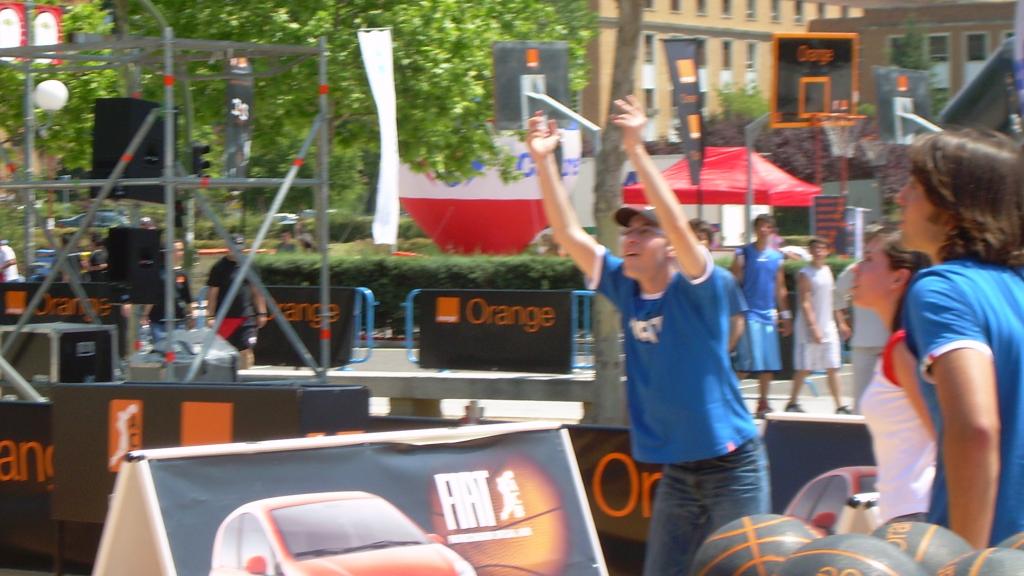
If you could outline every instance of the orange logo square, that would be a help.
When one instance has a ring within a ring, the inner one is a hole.
[[[437,297],[435,303],[435,323],[443,323],[456,324],[460,322],[460,316],[461,303],[459,297]]]
[[[698,114],[692,114],[687,116],[688,129],[690,136],[690,138],[695,140],[700,139],[702,130],[701,129],[701,116]]]
[[[188,446],[212,444],[229,443],[233,441],[233,403],[227,402],[186,402],[182,402],[181,409],[180,441],[182,446]]]
[[[526,67],[529,68],[539,68],[540,64],[540,56],[538,48],[527,48],[525,53]]]
[[[905,75],[898,75],[897,78],[897,91],[901,92],[905,92],[909,90],[909,78]]]
[[[143,441],[143,402],[138,400],[114,399],[109,402],[108,433],[108,469],[113,472],[117,472],[126,454],[131,451],[141,449]]]
[[[681,59],[676,61],[677,73],[680,83],[687,84],[697,82],[697,77],[695,63],[693,59]]]
[[[27,305],[27,291],[16,291],[12,290],[5,292],[4,296],[5,314],[10,315],[21,315],[24,311]]]

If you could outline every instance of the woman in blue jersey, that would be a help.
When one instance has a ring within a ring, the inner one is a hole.
[[[939,456],[929,515],[930,521],[947,525],[979,549],[1024,530],[1024,268],[1024,194],[1021,171],[1024,163],[1019,147],[1007,137],[993,132],[966,130],[920,135],[910,147],[911,177],[897,198],[903,213],[903,239],[908,248],[925,252],[936,265],[920,273],[910,288],[905,308],[908,346],[920,361],[919,376],[938,433]]]
[[[619,208],[614,217],[621,226],[621,257],[614,256],[581,228],[561,181],[554,157],[559,138],[556,124],[536,115],[530,120],[526,143],[536,165],[545,212],[555,238],[589,280],[589,284],[612,301],[621,312],[625,351],[632,452],[636,460],[665,465],[655,493],[643,573],[650,575],[687,575],[695,552],[708,534],[729,521],[770,510],[766,458],[756,427],[743,402],[728,354],[731,278],[728,272],[715,266],[708,250],[698,241],[673,193],[646,151],[641,133],[647,120],[632,97],[615,101],[619,112],[611,120],[622,130],[624,147],[653,209]]]

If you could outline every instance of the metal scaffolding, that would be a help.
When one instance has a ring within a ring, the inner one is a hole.
[[[329,195],[330,113],[328,102],[327,45],[322,37],[316,46],[302,46],[175,38],[172,27],[164,26],[162,37],[84,37],[81,41],[43,46],[28,46],[0,49],[0,64],[14,66],[25,74],[25,167],[20,178],[3,183],[0,187],[25,192],[27,250],[32,251],[35,210],[35,189],[53,187],[72,189],[100,189],[87,210],[83,223],[70,242],[57,251],[55,263],[17,322],[16,333],[24,326],[58,274],[68,252],[91,225],[98,208],[116,186],[163,186],[165,211],[164,234],[165,273],[163,280],[165,310],[174,310],[174,275],[168,272],[173,269],[175,206],[179,190],[191,190],[201,209],[239,262],[239,270],[222,301],[230,303],[246,277],[263,295],[279,327],[306,364],[315,370],[318,380],[325,381],[330,362],[329,288],[327,211]],[[225,80],[230,76],[222,73],[190,74],[188,63],[224,61],[242,57],[270,61],[269,67],[253,74],[256,78],[276,76],[314,58],[318,61],[318,86],[309,93],[316,98],[318,112],[285,178],[209,178],[183,177],[176,173],[175,125],[175,86],[180,82],[185,96],[185,138],[191,143],[192,113],[190,91],[192,82]],[[149,112],[107,179],[35,180],[32,173],[33,137],[36,129],[32,96],[32,62],[40,58],[52,61],[47,74],[82,73],[135,66],[162,73],[164,88],[162,106]],[[320,257],[320,362],[318,366],[252,267],[252,260],[269,232],[275,214],[291,188],[297,186],[316,189],[316,224]],[[206,189],[278,188],[270,209],[264,217],[247,255],[241,254],[202,191]],[[123,178],[124,169],[159,115],[163,115],[163,165],[161,178]],[[5,359],[14,339],[5,341],[0,352],[0,370],[23,398],[39,401],[43,398]],[[226,314],[226,306],[217,314],[213,327],[191,365],[185,381],[193,381]],[[296,177],[314,141],[318,149],[314,178]],[[76,274],[71,274],[70,283],[77,296],[84,300],[85,292]],[[168,339],[175,329],[173,314],[165,314]],[[169,345],[164,360],[169,365],[175,354]],[[164,370],[165,378],[174,379],[174,370]],[[96,317],[86,303],[87,314],[95,321]]]

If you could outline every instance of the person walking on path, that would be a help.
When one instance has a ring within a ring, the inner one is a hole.
[[[834,400],[836,414],[851,414],[850,408],[842,402],[839,391],[838,370],[841,365],[841,340],[849,337],[848,329],[843,322],[844,331],[840,333],[839,326],[834,317],[834,278],[831,270],[825,261],[829,251],[829,244],[823,239],[815,237],[810,240],[808,248],[812,261],[797,273],[798,302],[794,338],[793,358],[794,372],[789,402],[786,407],[786,412],[805,412],[799,403],[799,393],[808,375],[812,372],[825,371],[828,386]]]
[[[878,473],[877,480],[879,514],[883,522],[904,521],[926,521],[935,470],[936,447],[934,429],[915,375],[916,360],[907,349],[900,313],[906,291],[915,273],[928,265],[928,258],[923,253],[908,251],[900,246],[898,231],[875,231],[867,241],[863,259],[854,264],[852,270],[855,278],[852,288],[854,305],[871,312],[889,324],[893,332],[876,363],[876,369],[860,401],[871,438]]]
[[[852,303],[851,294],[857,261],[846,267],[836,279],[834,302],[838,314],[837,321],[851,328],[851,335],[849,341],[854,385],[853,396],[855,413],[861,413],[860,401],[875,372],[875,366],[890,336],[890,330],[887,324],[883,322],[875,311]],[[868,230],[865,235],[864,246],[870,244],[875,237],[883,232],[877,227]]]
[[[240,361],[239,368],[246,369],[254,365],[254,348],[256,344],[258,330],[265,326],[267,319],[267,309],[265,300],[259,290],[246,279],[242,283],[239,290],[231,302],[222,302],[224,297],[240,267],[230,251],[211,268],[207,282],[208,289],[207,320],[212,322],[215,318],[220,306],[228,306],[228,311],[217,333],[226,340],[239,351]],[[244,246],[244,237],[235,234],[230,240],[241,250]]]
[[[926,253],[936,265],[919,273],[909,290],[905,310],[908,347],[920,361],[919,372],[923,392],[939,434],[939,456],[928,521],[948,526],[977,548],[984,548],[1024,530],[1024,186],[1021,169],[1024,158],[1018,145],[1005,135],[989,131],[949,130],[917,137],[909,148],[910,179],[896,197],[903,214],[902,231],[906,247]]]
[[[757,374],[759,396],[756,413],[759,419],[772,410],[768,400],[769,388],[775,372],[782,368],[779,340],[779,335],[788,336],[791,331],[792,313],[789,307],[783,267],[784,256],[769,244],[775,229],[774,219],[770,215],[762,214],[753,219],[756,241],[737,250],[731,268],[733,275],[742,288],[748,308],[746,315],[746,327],[737,347],[736,371],[741,374]]]
[[[664,465],[655,493],[646,552],[644,575],[687,575],[694,554],[707,535],[728,521],[769,510],[769,492],[766,459],[756,427],[745,407],[726,351],[729,329],[728,272],[716,267],[707,249],[699,243],[669,187],[646,151],[641,133],[647,120],[633,97],[614,102],[619,112],[611,119],[623,132],[623,145],[653,209],[619,208],[614,217],[622,227],[621,258],[613,255],[583,230],[561,183],[554,158],[559,139],[558,127],[537,114],[530,121],[525,143],[537,169],[544,210],[556,239],[588,279],[588,284],[613,302],[621,314],[625,345],[628,402],[633,456],[640,461]]]

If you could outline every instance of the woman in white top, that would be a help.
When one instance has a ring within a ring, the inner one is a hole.
[[[879,511],[883,521],[904,520],[923,520],[928,507],[935,470],[936,447],[934,430],[915,377],[916,360],[908,350],[900,321],[903,298],[915,271],[928,265],[928,256],[900,248],[898,232],[882,231],[869,239],[862,261],[856,264],[854,271],[853,303],[873,310],[892,327],[893,333],[876,365],[874,376],[860,399],[861,408],[871,435],[878,471]]]
[[[838,370],[841,365],[840,346],[840,335],[844,339],[848,337],[848,333],[841,334],[836,321],[833,301],[834,277],[825,260],[829,253],[829,243],[823,239],[815,237],[809,243],[811,262],[797,273],[798,300],[796,320],[794,327],[794,374],[790,400],[786,407],[788,412],[804,412],[798,401],[798,395],[808,374],[814,371],[825,371],[829,388],[834,399],[837,414],[850,414],[851,410],[840,400],[838,382]]]

